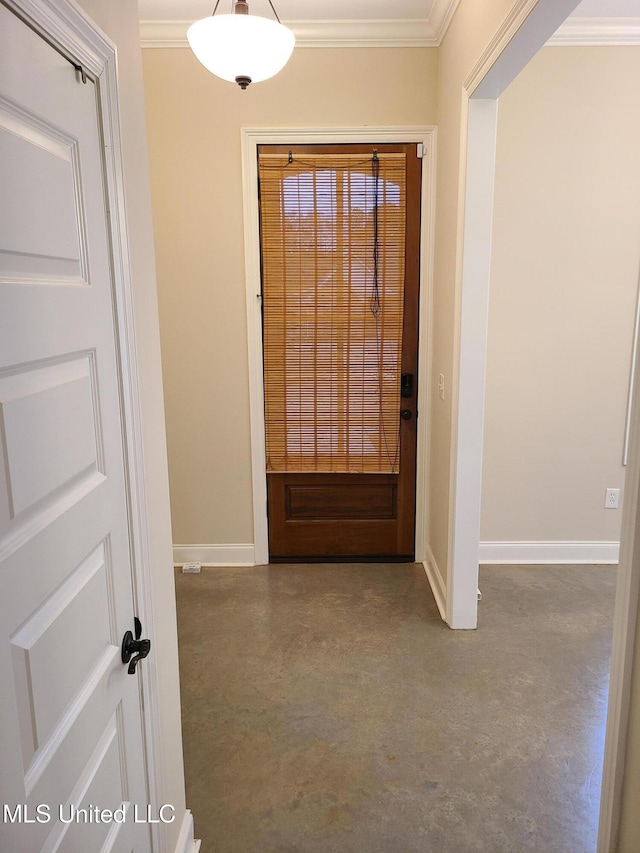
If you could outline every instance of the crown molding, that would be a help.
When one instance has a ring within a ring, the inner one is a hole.
[[[434,0],[432,8],[429,16],[428,23],[436,42],[435,47],[440,45],[446,33],[461,0]]]
[[[193,21],[189,20],[141,20],[139,24],[142,48],[181,48],[189,46],[186,36],[186,31]]]
[[[459,0],[442,5],[446,17],[438,19],[436,30],[435,22],[424,19],[408,20],[381,20],[283,21],[296,35],[296,47],[315,48],[426,47],[437,47],[441,39],[441,32],[451,19]],[[166,20],[148,20],[140,22],[141,44],[142,48],[181,48],[188,47],[186,32],[192,21]]]
[[[569,18],[546,43],[550,46],[635,46],[640,45],[640,17],[587,18],[578,16]]]
[[[296,48],[428,47],[439,47],[461,0],[435,0],[430,19],[400,20],[368,20],[284,21],[296,36]],[[574,17],[568,19],[546,43],[550,46],[607,46],[640,45],[640,17],[594,18]],[[188,48],[186,32],[192,20],[144,20],[140,22],[141,44],[143,48]]]
[[[431,31],[427,19],[415,19],[413,20],[343,20],[321,21],[295,21],[285,22],[293,31],[296,37],[296,45],[300,47],[341,47],[345,48],[364,47],[433,47],[438,46],[435,37]]]
[[[496,63],[534,8],[538,0],[519,0],[509,13],[489,43],[466,79],[463,85],[466,92],[471,95]]]

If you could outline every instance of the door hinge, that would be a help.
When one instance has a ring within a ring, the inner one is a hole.
[[[418,159],[423,159],[426,153],[424,144],[422,143],[417,143],[417,155]]]
[[[86,84],[88,79],[85,68],[81,65],[72,64],[73,66],[83,84]]]

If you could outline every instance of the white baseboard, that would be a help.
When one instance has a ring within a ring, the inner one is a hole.
[[[193,838],[194,832],[193,816],[190,810],[186,810],[184,816],[180,832],[175,849],[175,853],[199,853],[201,841]]]
[[[441,617],[446,623],[446,587],[439,568],[429,545],[427,544],[426,548],[427,554],[427,558],[423,563],[424,568]]]
[[[180,565],[186,562],[196,561],[208,566],[228,567],[245,566],[255,566],[255,548],[253,544],[240,544],[218,545],[209,544],[181,545],[175,544],[173,548],[173,554],[174,564]]]
[[[479,564],[617,564],[619,557],[619,542],[578,541],[570,542],[557,541],[547,542],[533,542],[516,541],[512,542],[481,542],[479,548]]]

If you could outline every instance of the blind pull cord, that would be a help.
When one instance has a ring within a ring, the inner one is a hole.
[[[370,309],[372,314],[376,317],[380,314],[381,308],[379,286],[379,183],[380,163],[376,149],[374,149],[372,162],[373,188],[374,197],[373,214],[373,272],[372,295],[370,303]]]

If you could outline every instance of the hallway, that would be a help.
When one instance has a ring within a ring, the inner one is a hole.
[[[206,569],[199,575],[176,574],[187,800],[204,853],[526,853],[591,853],[595,851],[616,568],[575,566],[483,567],[480,574],[479,630],[452,632],[440,619],[421,565],[360,564]]]

